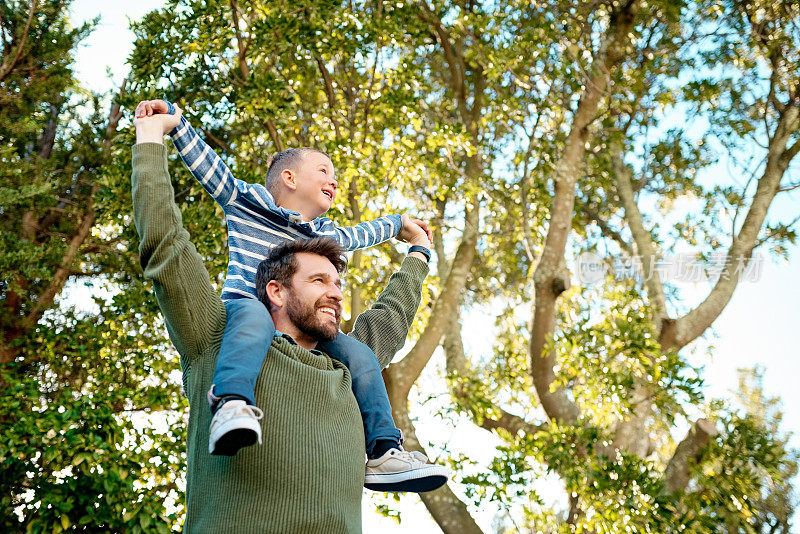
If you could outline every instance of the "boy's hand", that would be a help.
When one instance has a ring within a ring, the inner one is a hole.
[[[139,118],[156,114],[167,114],[169,110],[167,102],[163,100],[147,100],[139,103],[136,108],[135,117]],[[176,107],[176,113],[177,111],[177,105]]]
[[[396,238],[401,241],[415,245],[420,245],[429,249],[432,248],[432,233],[427,223],[418,219],[412,219],[404,213],[401,218],[402,223],[402,227]]]
[[[155,114],[147,115],[145,110],[143,115],[139,115],[139,109],[146,103],[142,102],[137,107],[137,113],[133,123],[136,129],[136,135],[137,143],[141,143],[150,142],[163,144],[163,136],[167,134],[180,124],[181,110],[175,105],[175,114]]]

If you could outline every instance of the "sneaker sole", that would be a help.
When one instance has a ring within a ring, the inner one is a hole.
[[[250,429],[236,429],[228,432],[219,438],[215,444],[214,448],[211,452],[212,455],[233,456],[242,448],[253,445],[259,440],[256,432]]]
[[[448,477],[445,469],[440,466],[433,466],[428,468],[389,474],[374,474],[366,475],[364,487],[373,491],[394,492],[413,492],[418,493],[432,491],[446,484]]]
[[[252,418],[243,418],[239,417],[230,420],[215,429],[216,440],[212,439],[209,440],[209,452],[213,455],[232,456],[236,454],[241,448],[253,445],[260,441],[260,426],[258,421]]]

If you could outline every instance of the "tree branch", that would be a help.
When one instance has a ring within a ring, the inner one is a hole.
[[[125,94],[128,81],[128,79],[124,79],[117,94],[117,98],[112,103],[109,113],[108,123],[105,132],[105,136],[104,143],[106,148],[110,148],[113,140],[113,138],[117,131],[119,122],[123,115],[123,112],[121,106],[121,97]]]
[[[474,259],[478,240],[479,206],[475,204],[467,207],[465,215],[465,226],[461,242],[452,261],[450,270],[432,311],[430,319],[418,341],[406,357],[398,363],[390,366],[389,371],[398,387],[407,394],[444,336],[452,318],[456,313],[459,301]]]
[[[336,103],[332,80],[330,73],[319,55],[315,55],[315,60],[318,66],[320,72],[323,78],[325,93],[327,98],[330,111],[330,117],[333,124],[337,139],[342,139],[342,137],[338,120],[336,116]]]
[[[47,123],[39,141],[39,146],[38,157],[41,159],[49,159],[51,155],[54,144],[58,124],[57,120],[60,112],[60,104],[50,103],[50,111]]]
[[[250,70],[246,60],[247,46],[243,39],[239,24],[239,13],[240,9],[237,0],[230,0],[231,11],[232,11],[233,24],[237,42],[238,54],[237,56],[238,64],[242,81],[246,81],[249,77]]]
[[[12,71],[14,67],[21,58],[26,43],[33,17],[34,17],[38,1],[39,0],[32,0],[29,12],[20,42],[16,52],[13,57],[8,56],[6,61],[0,66],[0,82],[2,82]]]
[[[601,234],[611,239],[618,244],[619,247],[629,255],[634,255],[635,253],[633,247],[623,238],[621,234],[612,228],[601,216],[595,209],[588,205],[584,204],[580,210],[601,229]]]
[[[700,419],[691,428],[684,439],[678,444],[672,457],[668,463],[663,476],[666,489],[670,494],[680,490],[685,490],[689,482],[690,463],[698,461],[705,447],[709,444],[712,437],[716,436],[718,432],[713,423],[707,419]]]
[[[281,140],[274,122],[271,118],[266,118],[265,123],[270,137],[275,145],[277,153],[284,150],[284,146]]]
[[[82,181],[83,172],[79,171],[75,176],[68,192],[62,197],[57,197],[58,202],[57,206],[35,224],[35,229],[39,231],[46,231],[60,221],[65,212],[64,208],[70,205],[76,205],[76,202],[72,200],[77,193],[78,189],[77,185]],[[126,78],[122,83],[116,97],[113,101],[109,111],[108,120],[102,145],[106,153],[111,148],[114,137],[117,131],[119,122],[123,114],[121,107],[120,101],[126,90],[127,82]],[[49,151],[53,148],[51,143],[47,156],[49,157]],[[35,213],[29,212],[33,218]],[[40,156],[44,155],[41,150]]]
[[[457,308],[456,313],[452,316],[442,345],[445,353],[447,375],[467,376],[469,372],[469,364],[464,351],[462,336],[462,327],[460,317],[460,308]],[[544,425],[536,425],[529,423],[521,417],[510,413],[500,407],[494,406],[489,410],[500,415],[494,418],[484,417],[480,423],[480,427],[489,431],[503,429],[515,437],[525,434],[533,434],[543,429]],[[457,397],[464,398],[467,392],[457,388],[453,393]]]
[[[94,185],[89,193],[84,216],[69,244],[62,260],[53,277],[45,290],[37,299],[31,310],[22,322],[24,328],[29,329],[33,327],[47,308],[53,304],[55,296],[59,294],[73,269],[72,265],[81,246],[88,237],[96,218],[96,213],[94,207],[94,196],[100,189],[100,185]]]
[[[665,350],[682,348],[704,333],[722,312],[730,300],[741,276],[742,267],[749,262],[770,206],[779,189],[782,178],[791,161],[787,156],[786,143],[798,126],[798,106],[788,107],[781,116],[774,135],[771,139],[765,169],[759,180],[747,214],[740,230],[733,240],[727,252],[725,264],[715,285],[704,300],[695,308],[675,321],[674,328],[670,328],[667,337],[662,333],[660,341]]]
[[[45,290],[39,294],[27,315],[9,329],[0,344],[0,363],[6,363],[15,359],[17,351],[12,348],[10,342],[24,335],[26,331],[34,327],[43,314],[53,303],[56,297],[61,291],[67,279],[76,272],[73,265],[83,245],[89,237],[97,216],[94,204],[94,197],[101,185],[94,183],[87,196],[82,218],[74,231],[61,261]],[[105,138],[99,148],[108,156],[108,151],[122,115],[118,98],[110,109]],[[61,213],[54,211],[35,224],[36,214],[32,210],[24,216],[28,221],[22,222],[31,228],[25,232],[34,234],[26,236],[32,240],[36,239],[38,232],[47,231],[58,219],[51,219],[54,213],[59,218]],[[62,198],[58,203],[62,208],[70,202],[78,185],[82,182],[79,172],[75,178],[68,198]],[[120,95],[126,90],[124,81],[120,89]],[[16,295],[11,301],[18,300]]]
[[[523,244],[530,263],[534,263],[534,246],[530,221],[529,199],[531,186],[531,175],[538,167],[542,160],[540,157],[532,170],[530,167],[530,162],[535,145],[535,142],[541,140],[534,135],[544,114],[538,112],[535,121],[531,128],[531,132],[528,136],[528,144],[523,161],[523,167],[520,190],[523,240]],[[548,95],[552,92],[554,84],[550,84],[548,91]]]
[[[465,74],[458,66],[463,64],[457,57],[448,32],[443,26],[439,17],[434,14],[430,6],[425,2],[421,2],[420,5],[422,12],[420,16],[424,21],[433,27],[434,34],[439,42],[446,59],[451,78],[451,87],[456,95],[456,99],[462,118],[466,119],[469,113],[466,98]]]
[[[788,165],[793,159],[800,151],[800,140],[796,140],[792,146],[786,149],[781,159],[784,160],[785,164],[788,169]]]
[[[213,133],[210,129],[203,129],[203,134],[213,141],[218,146],[223,149],[229,152],[229,153],[233,153],[233,150],[230,144],[219,138],[215,135]]]
[[[657,251],[650,234],[644,227],[643,218],[636,202],[629,174],[629,170],[625,167],[620,149],[616,147],[615,152],[612,156],[612,167],[617,190],[624,210],[626,219],[634,241],[637,253],[641,259],[645,284],[650,301],[650,306],[653,311],[654,321],[658,328],[663,318],[667,316],[666,299],[661,279],[658,270],[656,269]]]
[[[486,418],[480,423],[481,428],[488,430],[495,430],[502,429],[507,431],[513,436],[519,436],[525,434],[532,435],[544,429],[546,425],[538,425],[530,423],[521,417],[510,413],[500,408],[495,407],[493,410],[499,413],[499,417],[492,419]]]
[[[373,101],[372,94],[375,83],[378,63],[379,63],[383,38],[379,36],[374,55],[374,59],[370,71],[369,83],[366,88],[363,99],[364,103],[363,116],[362,122],[363,128],[362,144],[365,143],[367,138],[368,138],[371,124],[370,118],[371,108]]]

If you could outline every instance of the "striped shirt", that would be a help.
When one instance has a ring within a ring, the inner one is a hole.
[[[351,251],[376,245],[396,236],[401,228],[401,216],[397,214],[383,217],[350,227],[337,227],[330,218],[320,217],[305,223],[299,213],[276,205],[273,197],[263,185],[251,184],[235,178],[222,160],[200,137],[183,116],[179,125],[172,131],[171,136],[180,156],[192,174],[224,210],[228,231],[229,258],[227,274],[221,297],[224,301],[241,298],[257,298],[255,279],[258,264],[262,261],[270,249],[285,241],[321,237],[332,237],[347,250]]]

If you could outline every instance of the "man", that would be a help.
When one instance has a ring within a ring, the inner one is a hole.
[[[277,282],[265,284],[263,289],[278,314],[272,316],[278,329],[286,334],[273,339],[255,387],[256,400],[265,413],[263,446],[247,448],[232,458],[208,455],[208,431],[211,415],[206,401],[226,320],[225,310],[182,223],[168,176],[163,136],[177,125],[176,116],[160,115],[135,120],[137,143],[133,148],[133,188],[134,220],[141,239],[140,260],[146,277],[151,279],[171,338],[180,355],[184,386],[190,405],[188,432],[187,514],[186,532],[361,532],[361,496],[364,479],[364,438],[361,417],[351,390],[350,374],[342,364],[313,349],[315,335],[303,331],[295,309],[290,317],[293,289],[297,298],[310,299],[296,305],[311,309],[311,320],[329,330],[338,318],[335,291],[329,287],[311,303],[309,292]],[[352,335],[371,347],[384,367],[403,344],[420,300],[422,284],[428,270],[426,256],[412,251],[373,307],[357,318]],[[298,262],[304,273],[308,265],[323,273],[324,285],[334,284],[335,265],[316,254],[301,254]],[[410,243],[431,247],[422,228]]]

